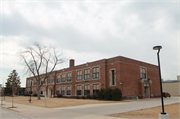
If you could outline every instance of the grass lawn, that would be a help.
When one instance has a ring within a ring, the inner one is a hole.
[[[151,108],[139,110],[137,111],[135,111],[123,113],[112,114],[108,116],[110,116],[122,118],[131,118],[136,119],[134,118],[142,119],[146,118],[153,119],[158,119],[158,114],[162,112],[162,107],[161,106],[157,107]],[[178,104],[166,105],[165,105],[164,109],[167,114],[169,114],[170,119],[180,119],[180,103],[176,103]]]
[[[96,104],[109,103],[113,103],[126,102],[124,101],[104,101],[100,100],[88,99],[77,99],[61,98],[50,98],[46,97],[46,101],[44,97],[41,97],[41,100],[37,100],[37,97],[31,97],[32,102],[30,105],[28,100],[31,98],[28,96],[21,96],[19,97],[13,97],[14,99],[14,103],[29,105],[43,107],[45,107],[45,100],[46,102],[46,108],[51,108],[62,107],[75,106],[87,104]],[[6,97],[5,100],[7,102],[12,102],[12,97]]]

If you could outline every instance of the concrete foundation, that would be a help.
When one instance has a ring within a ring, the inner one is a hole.
[[[159,115],[159,119],[170,119],[169,116],[169,114],[159,114],[158,117]]]

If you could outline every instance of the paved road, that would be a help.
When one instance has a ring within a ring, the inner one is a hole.
[[[2,108],[6,108],[11,107],[11,103],[4,102],[5,105],[2,105],[1,108],[2,112],[1,114],[0,112],[0,117],[3,119],[15,119],[10,117],[16,117],[16,115],[18,119],[64,119],[110,119],[120,119],[120,118],[105,116],[106,115],[116,113],[132,111],[142,109],[159,106],[161,106],[161,102],[160,98],[157,99],[153,99],[137,100],[126,102],[119,103],[103,104],[96,104],[77,106],[61,108],[53,108],[53,109],[38,107],[27,105],[16,104],[14,105],[18,108],[10,108],[15,111],[14,112],[10,111],[5,110],[7,109],[2,109]],[[180,97],[174,97],[170,98],[164,98],[165,105],[169,104],[180,103]]]

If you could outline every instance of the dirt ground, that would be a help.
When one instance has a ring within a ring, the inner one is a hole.
[[[154,119],[158,119],[158,115],[161,111],[162,113],[162,107],[160,106],[158,107],[157,107],[145,109],[140,110],[136,111],[129,112],[123,113],[121,113],[109,115],[110,116],[122,118],[131,118],[136,119],[134,118],[138,119],[147,118]],[[169,114],[170,119],[180,119],[180,103],[176,103],[178,104],[166,105],[165,105],[164,109],[167,114]]]
[[[28,100],[30,99],[29,95],[28,97],[26,96],[22,96],[24,97],[13,97],[14,103],[29,105],[42,107],[51,108],[62,107],[75,106],[87,104],[96,104],[107,103],[111,103],[124,102],[126,101],[104,101],[89,99],[75,99],[59,98],[46,98],[46,101],[44,97],[41,97],[41,100],[37,100],[37,97],[31,97],[32,102],[30,105]],[[5,101],[8,102],[12,102],[12,97],[5,97]],[[46,107],[45,104],[45,100],[46,102]]]

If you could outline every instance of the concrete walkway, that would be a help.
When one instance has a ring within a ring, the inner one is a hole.
[[[13,105],[17,108],[9,108],[12,107],[12,103],[3,102],[3,105],[1,105],[1,110],[6,113],[8,110],[12,110],[13,112],[12,116],[15,113],[19,115],[17,116],[21,116],[23,117],[19,119],[93,119],[120,119],[120,118],[105,116],[106,115],[110,114],[126,112],[131,111],[148,108],[159,106],[161,106],[161,99],[159,98],[155,99],[148,99],[132,100],[128,102],[122,103],[99,104],[92,104],[79,106],[65,107],[59,108],[55,108],[49,109],[51,108],[45,108],[28,105],[15,104]],[[170,98],[164,98],[165,105],[177,103],[180,103],[180,97],[174,97]],[[5,117],[6,119],[6,115],[2,113],[0,113],[0,118],[4,119]],[[10,119],[12,118],[7,118]]]

